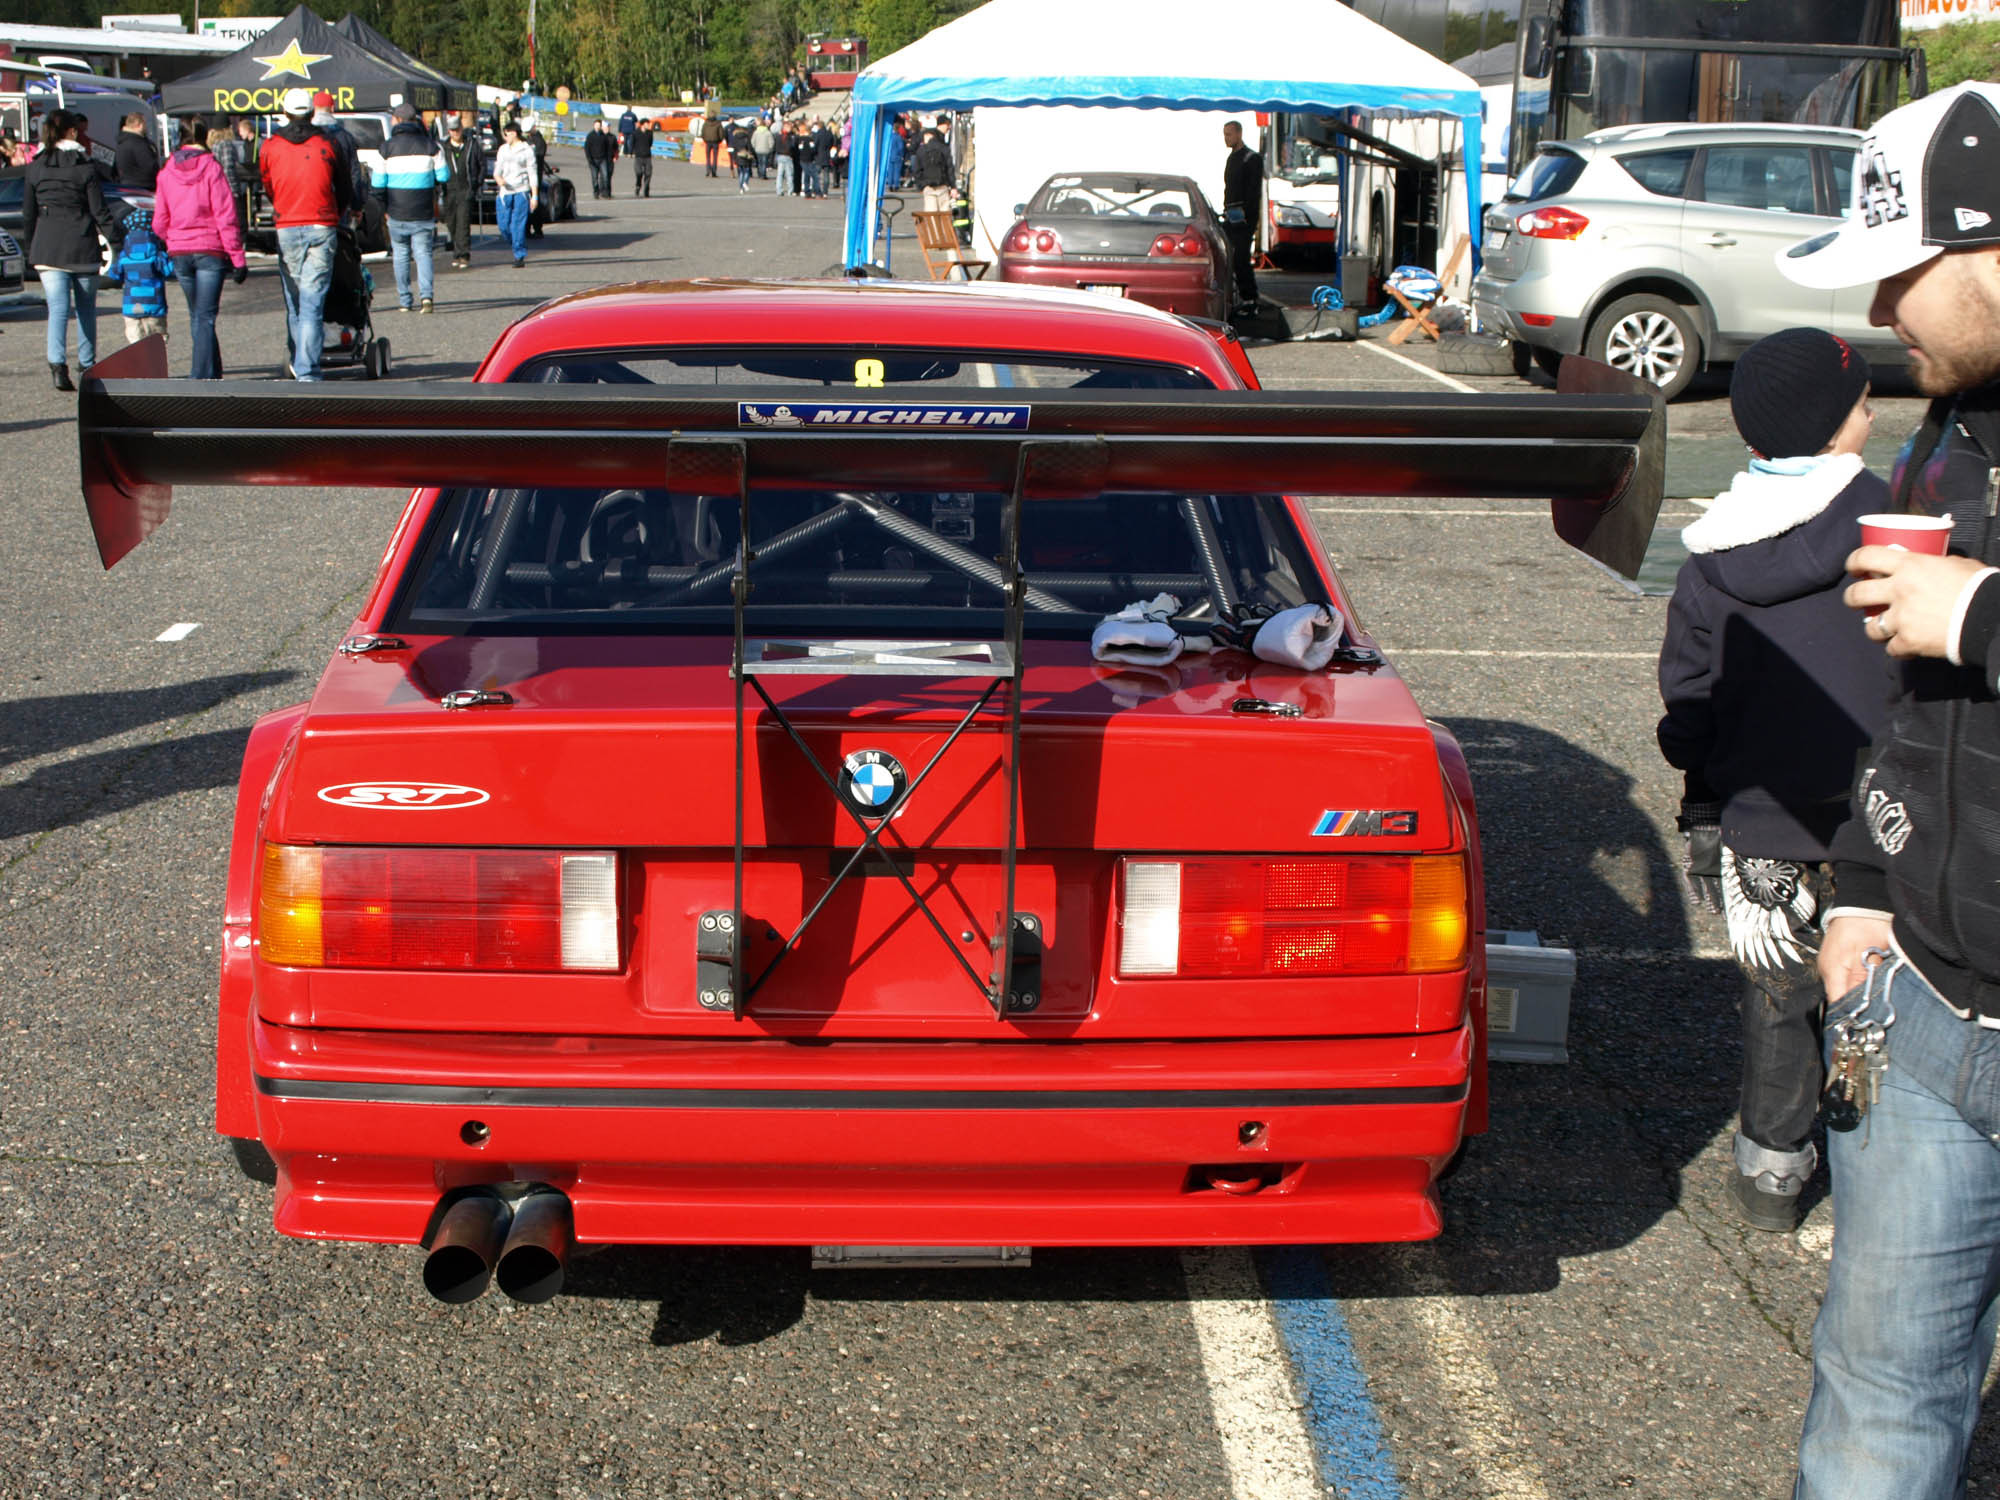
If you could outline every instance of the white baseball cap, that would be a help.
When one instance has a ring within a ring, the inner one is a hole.
[[[1916,267],[1950,249],[2000,244],[2000,84],[1965,82],[1885,114],[1864,140],[1853,176],[1853,202],[1840,228],[1797,243],[1775,256],[1777,268],[1792,282],[1813,289],[1839,289],[1879,281]]]
[[[309,116],[314,112],[313,91],[303,88],[292,88],[285,91],[280,100],[280,111],[286,115],[300,117]]]

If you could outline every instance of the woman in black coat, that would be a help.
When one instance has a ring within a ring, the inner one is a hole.
[[[122,235],[101,191],[100,177],[81,138],[87,123],[81,114],[56,109],[44,121],[44,148],[26,171],[24,189],[24,230],[29,262],[37,269],[47,304],[47,354],[56,390],[73,391],[66,362],[67,326],[72,313],[77,321],[79,374],[88,374],[95,361],[96,295],[102,260],[99,236],[115,245]]]

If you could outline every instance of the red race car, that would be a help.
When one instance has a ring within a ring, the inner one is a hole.
[[[999,280],[1036,286],[1075,289],[1142,302],[1169,312],[1219,321],[1228,315],[1231,252],[1201,189],[1186,177],[1123,173],[1082,173],[1051,176],[1017,212],[1019,218],[999,246]]]
[[[1227,338],[1140,306],[979,286],[696,282],[607,288],[549,303],[505,332],[471,383],[306,387],[166,381],[157,339],[105,359],[79,397],[86,501],[107,566],[166,518],[170,484],[417,484],[374,585],[309,700],[259,721],[244,758],[226,898],[215,1125],[276,1160],[276,1227],[290,1236],[427,1244],[426,1281],[440,1297],[552,1295],[575,1241],[992,1247],[1405,1240],[1440,1232],[1436,1178],[1484,1121],[1483,931],[1477,822],[1464,758],[1361,630],[1296,493],[1555,497],[1557,530],[1618,567],[1635,569],[1659,502],[1658,394],[1260,393]],[[1313,618],[1318,666],[1270,658],[1271,624]]]

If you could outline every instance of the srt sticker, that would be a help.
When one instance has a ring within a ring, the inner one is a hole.
[[[782,430],[835,427],[903,428],[914,427],[1023,431],[1028,428],[1031,408],[1025,405],[969,405],[922,403],[904,405],[738,402],[738,428]]]
[[[903,768],[894,757],[885,752],[873,749],[856,751],[845,758],[839,783],[841,793],[857,811],[868,817],[885,816],[902,794],[906,780]]]
[[[1345,837],[1412,836],[1416,834],[1418,815],[1414,810],[1385,811],[1381,810],[1325,810],[1311,834],[1315,837]]]
[[[331,786],[320,789],[317,795],[320,800],[342,806],[383,810],[443,810],[468,808],[490,801],[489,792],[464,785],[391,781],[364,781]]]

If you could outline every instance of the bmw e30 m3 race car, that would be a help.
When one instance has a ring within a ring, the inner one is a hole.
[[[1438,1175],[1485,1120],[1483,927],[1478,828],[1465,759],[1359,627],[1299,494],[1552,497],[1557,531],[1615,567],[1635,570],[1658,508],[1662,425],[1658,396],[1604,370],[1605,389],[1555,394],[1261,392],[1229,337],[1149,309],[1071,294],[891,283],[686,283],[605,288],[547,304],[504,332],[472,383],[308,387],[166,382],[157,339],[101,362],[79,397],[85,499],[107,567],[165,519],[172,484],[416,485],[363,608],[308,701],[261,719],[248,740],[228,879],[218,1028],[217,1130],[264,1146],[277,1165],[276,1226],[286,1235],[425,1244],[435,1294],[551,1296],[576,1241],[978,1246],[1394,1241],[1439,1233]],[[1317,603],[1343,630],[1330,663],[1310,672],[1244,650],[1267,616]],[[1152,663],[1098,661],[1091,638],[1104,617],[1162,594]]]

